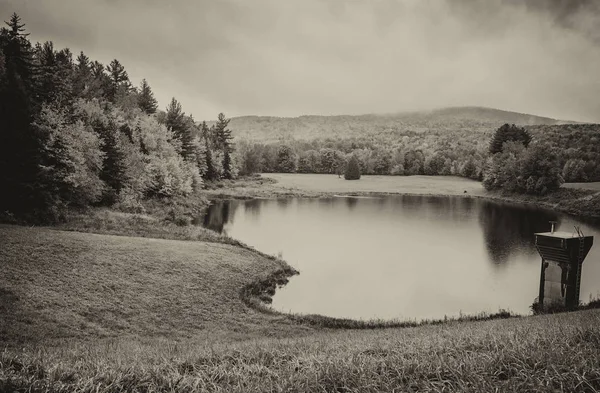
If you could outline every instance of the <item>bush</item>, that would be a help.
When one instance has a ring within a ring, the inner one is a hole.
[[[361,175],[360,170],[360,166],[358,160],[358,158],[354,155],[352,155],[349,160],[345,171],[344,178],[347,180],[356,180],[360,179]]]

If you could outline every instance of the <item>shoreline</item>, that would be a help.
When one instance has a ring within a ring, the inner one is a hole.
[[[350,191],[333,191],[304,189],[297,187],[287,187],[281,184],[280,180],[273,178],[271,174],[261,175],[260,180],[241,180],[247,182],[260,182],[259,186],[223,188],[209,190],[205,190],[205,194],[209,200],[249,200],[299,198],[361,197],[415,196],[430,197],[455,197],[470,198],[505,203],[517,206],[532,206],[569,215],[582,220],[593,221],[600,221],[600,192],[593,189],[563,187],[552,193],[542,196],[523,194],[515,194],[497,191],[478,190],[474,193],[464,192],[428,192],[360,190]],[[435,176],[430,178],[437,180],[446,176]],[[291,176],[303,176],[306,174],[294,174]],[[329,175],[316,175],[320,176],[331,176]]]
[[[583,215],[581,210],[561,205],[562,200],[543,200],[561,193],[571,197],[570,202],[599,195],[598,191],[567,188],[563,188],[556,193],[542,197],[531,195],[523,195],[484,191],[480,193],[457,192],[443,193],[430,192],[426,193],[387,191],[319,191],[296,188],[285,188],[275,179],[268,176],[249,180],[259,182],[262,187],[251,188],[245,187],[220,188],[219,191],[213,190],[206,196],[211,200],[260,200],[298,198],[378,198],[394,196],[441,197],[454,197],[469,198],[521,207],[529,206],[569,215],[581,220],[599,220],[600,216]],[[533,314],[516,314],[508,310],[500,310],[496,313],[482,313],[457,317],[453,316],[423,321],[384,319],[361,320],[331,317],[325,315],[299,314],[274,310],[268,306],[278,287],[285,285],[294,275],[302,273],[297,271],[284,277],[281,270],[258,282],[254,282],[241,290],[242,300],[250,307],[262,312],[284,316],[296,322],[324,328],[343,329],[370,329],[412,327],[455,321],[473,321],[485,319],[527,317]],[[249,182],[248,178],[241,181]]]

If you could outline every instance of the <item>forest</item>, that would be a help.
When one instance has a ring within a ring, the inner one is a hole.
[[[0,31],[0,181],[3,191],[0,195],[0,211],[6,214],[38,221],[59,221],[69,207],[84,207],[92,205],[109,205],[131,210],[138,209],[141,201],[150,198],[186,197],[200,190],[204,182],[236,177],[236,171],[232,156],[233,144],[229,121],[222,113],[218,115],[218,121],[209,127],[205,122],[200,123],[183,111],[181,103],[173,98],[165,110],[160,110],[149,83],[144,79],[135,87],[124,67],[116,58],[106,65],[91,59],[82,52],[75,57],[68,48],[58,49],[50,41],[32,44],[24,25],[15,13]]]
[[[263,142],[248,138],[238,139],[236,156],[240,175],[260,172],[335,173],[341,170],[352,155],[358,156],[362,175],[454,175],[483,181],[492,159],[490,148],[491,139],[498,130],[507,128],[509,124],[488,125],[477,128],[473,124],[461,123],[442,129],[416,130],[411,126],[368,132],[360,136],[331,138],[318,136],[313,139],[298,139],[286,137],[276,141]],[[565,182],[589,182],[600,181],[600,124],[576,124],[558,124],[516,126],[531,135],[531,147],[544,146],[548,157],[556,160],[557,167]]]

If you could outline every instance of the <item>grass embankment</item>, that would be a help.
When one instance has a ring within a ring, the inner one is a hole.
[[[221,392],[287,392],[291,391],[340,392],[442,391],[467,392],[554,392],[595,392],[600,390],[600,314],[596,309],[577,313],[472,323],[453,323],[415,328],[362,331],[337,331],[290,339],[261,339],[229,344],[213,344],[201,339],[193,339],[177,343],[162,340],[119,340],[90,344],[68,343],[64,346],[0,353],[0,390],[100,392],[142,391],[187,392],[198,391]]]
[[[275,274],[281,281],[295,272],[282,261],[234,245],[92,234],[2,225],[0,229],[0,258],[2,269],[0,279],[0,346],[12,346],[37,342],[48,343],[59,340],[94,340],[107,337],[164,337],[169,338],[202,337],[226,339],[298,334],[307,329],[280,315],[264,313],[248,307],[241,297],[241,289],[257,281],[271,281]]]

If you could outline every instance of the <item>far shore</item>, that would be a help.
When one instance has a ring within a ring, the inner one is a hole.
[[[487,191],[480,182],[455,176],[386,176],[366,175],[355,181],[349,181],[334,174],[298,174],[266,173],[256,177],[246,178],[226,183],[220,183],[204,191],[209,199],[252,199],[298,197],[371,196],[401,195],[442,196],[455,196],[485,199],[520,205],[532,205],[585,218],[600,219],[600,183],[574,183],[564,184],[558,191],[542,196],[506,193],[495,191]]]

